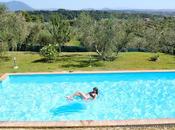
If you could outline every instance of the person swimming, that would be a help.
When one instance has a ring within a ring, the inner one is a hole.
[[[76,96],[82,97],[84,100],[94,99],[92,100],[96,99],[96,98],[98,94],[98,88],[96,88],[96,87],[92,89],[94,90],[88,93],[87,94],[79,91],[70,96],[65,97],[70,100],[74,100],[72,99]]]

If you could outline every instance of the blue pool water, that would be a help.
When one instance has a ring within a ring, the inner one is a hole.
[[[136,119],[171,118],[175,118],[175,72],[151,72],[149,73],[118,73],[96,74],[59,74],[37,75],[11,75],[7,77],[7,79],[0,83],[0,121],[54,121],[77,120],[117,120]],[[79,98],[76,98],[72,101],[66,100],[65,96],[69,95],[77,91],[88,92],[94,87],[99,87],[99,95],[97,99],[93,101],[83,101]]]

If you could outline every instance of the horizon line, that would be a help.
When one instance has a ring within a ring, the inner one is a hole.
[[[141,10],[139,11],[145,10],[160,11],[158,10],[167,11],[165,10],[169,11],[167,10],[171,11],[174,10],[175,12],[175,8],[140,8],[124,7],[111,7],[113,8],[109,7],[93,8],[89,7],[85,8],[62,8],[60,7],[56,8],[58,7],[54,8],[56,7],[50,8],[33,8],[34,7],[29,4],[25,2],[18,0],[13,0],[6,2],[4,0],[4,2],[0,0],[0,3],[5,3],[14,2],[18,2],[23,3],[27,5],[33,9],[34,10],[36,11],[41,10],[51,11],[63,9],[66,10],[76,10],[74,11],[78,10],[76,11],[81,10],[100,10],[98,11],[103,10],[105,11],[112,10],[110,11],[115,10],[113,11],[117,10],[115,11],[130,10],[137,10],[135,11],[139,10],[137,11]]]

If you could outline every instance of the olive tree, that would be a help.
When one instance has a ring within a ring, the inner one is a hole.
[[[2,43],[7,43],[9,49],[11,50],[15,50],[17,49],[17,45],[19,45],[24,42],[24,41],[26,37],[28,32],[27,31],[27,25],[24,18],[21,14],[10,13],[6,13],[6,14],[1,15],[0,22],[0,39],[4,42]]]
[[[95,40],[94,45],[95,50],[99,56],[99,58],[106,61],[109,60],[113,60],[115,57],[117,53],[116,54],[117,50],[117,43],[118,45],[117,38],[117,30],[115,22],[111,19],[104,19],[106,20],[102,20],[95,23],[95,25],[94,42]]]
[[[39,34],[37,42],[42,46],[45,46],[53,43],[52,36],[48,30],[42,30]]]
[[[172,29],[164,29],[162,33],[161,43],[160,44],[161,48],[161,52],[162,50],[163,52],[175,55],[175,31],[172,27]]]
[[[116,19],[112,18],[108,19],[104,19],[97,21],[95,20],[87,14],[84,13],[80,15],[77,21],[80,34],[79,35],[82,42],[85,47],[89,48],[89,50],[93,50],[97,53],[99,58],[106,61],[115,59],[115,58],[120,51],[121,51],[123,47],[125,47],[129,40],[129,36],[131,32],[131,29],[129,25],[124,24],[119,26],[119,25]]]
[[[51,34],[53,38],[54,42],[54,44],[58,46],[59,50],[59,53],[61,53],[61,48],[65,43],[69,41],[70,27],[69,22],[63,19],[63,17],[57,14],[58,15],[53,15],[51,19],[51,23],[49,25],[49,31]]]
[[[30,46],[35,46],[33,45],[37,44],[38,40],[39,40],[39,36],[41,32],[43,27],[41,23],[30,23],[28,27],[28,30],[29,32],[25,40],[25,43]]]

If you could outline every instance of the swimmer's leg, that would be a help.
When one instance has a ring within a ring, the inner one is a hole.
[[[70,96],[65,97],[70,100],[74,100],[72,99],[76,96],[79,96],[83,98],[83,99],[87,99],[87,97],[85,93],[81,92],[77,91],[79,92],[77,92]]]

